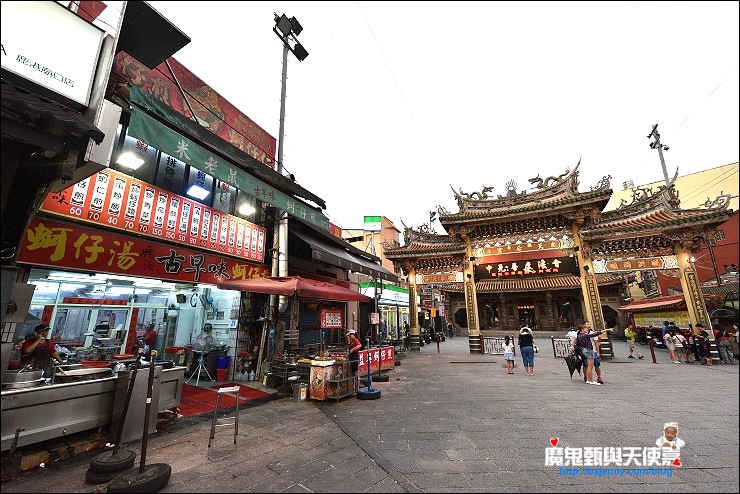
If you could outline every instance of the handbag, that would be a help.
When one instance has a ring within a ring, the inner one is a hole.
[[[539,350],[538,346],[534,345],[533,348],[534,353],[538,353],[539,351]]]

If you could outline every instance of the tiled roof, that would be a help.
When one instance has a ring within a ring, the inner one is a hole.
[[[710,295],[721,296],[723,297],[728,294],[733,294],[737,295],[739,290],[739,282],[731,282],[718,286],[702,286],[702,293],[705,295]],[[683,289],[680,285],[676,287],[670,289],[675,290],[682,293]]]
[[[731,210],[716,209],[708,210],[685,210],[671,211],[664,209],[656,209],[631,217],[619,217],[582,228],[581,233],[585,236],[594,236],[606,231],[611,236],[615,231],[622,232],[643,232],[647,230],[670,229],[688,226],[694,224],[704,224],[713,220],[723,222],[732,214]]]
[[[513,218],[529,215],[544,211],[551,215],[558,209],[565,209],[570,210],[577,205],[600,203],[599,209],[603,208],[609,201],[611,194],[611,189],[599,189],[572,196],[564,196],[548,200],[532,200],[523,204],[494,208],[463,211],[451,214],[439,215],[440,224],[446,227],[457,222],[468,220],[475,220]]]
[[[484,280],[476,282],[476,293],[482,293],[540,291],[570,289],[581,289],[580,279],[578,276],[567,274],[562,275],[541,276],[535,276],[524,278],[513,278],[489,280]],[[604,275],[597,275],[597,285],[604,286],[623,282],[623,278],[619,275],[606,274]],[[464,289],[463,283],[455,283],[441,286],[444,291],[462,293]]]

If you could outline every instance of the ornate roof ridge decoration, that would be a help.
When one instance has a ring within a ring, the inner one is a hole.
[[[403,248],[407,248],[412,244],[429,244],[432,249],[435,245],[448,244],[453,244],[457,245],[459,242],[455,241],[447,234],[438,234],[430,227],[431,223],[424,223],[415,230],[413,227],[409,227],[401,220],[404,230],[404,245],[402,245],[382,244],[386,250],[394,250]]]
[[[443,208],[438,207],[441,222],[444,216],[454,216],[474,211],[483,211],[504,210],[529,203],[546,203],[572,197],[579,196],[578,188],[579,184],[578,177],[581,158],[571,172],[569,166],[564,173],[556,176],[549,176],[543,179],[539,176],[527,180],[534,185],[534,192],[521,191],[517,193],[517,183],[513,180],[509,180],[506,184],[506,196],[498,195],[496,199],[487,195],[494,187],[484,187],[481,192],[464,193],[461,188],[458,192],[451,186],[460,211],[452,214]],[[591,188],[591,192],[598,191],[605,191],[609,189],[611,176],[605,176],[597,185]]]
[[[673,178],[666,184],[658,187],[654,193],[652,187],[635,187],[631,189],[632,195],[632,201],[622,199],[618,207],[614,210],[610,212],[604,213],[604,216],[617,215],[622,216],[626,213],[645,211],[655,208],[660,205],[667,209],[678,209],[680,206],[679,191],[675,188],[675,183],[678,177],[678,168]]]

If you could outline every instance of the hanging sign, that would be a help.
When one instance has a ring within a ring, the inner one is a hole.
[[[172,281],[217,284],[226,280],[259,278],[269,276],[270,272],[267,266],[237,260],[216,254],[207,254],[180,246],[163,244],[146,239],[136,238],[64,223],[36,216],[31,222],[23,238],[18,255],[18,262],[28,264],[115,274],[123,274]]]
[[[320,309],[320,327],[326,329],[343,328],[343,311],[340,309]]]
[[[564,273],[576,273],[577,269],[574,258],[566,257],[550,259],[543,258],[526,260],[501,262],[475,266],[475,279],[477,280],[518,276],[542,275]]]
[[[259,262],[264,262],[266,232],[265,228],[146,183],[111,169],[105,169],[59,192],[49,194],[43,203],[41,210],[86,222],[94,223],[151,237],[159,238],[177,243]]]

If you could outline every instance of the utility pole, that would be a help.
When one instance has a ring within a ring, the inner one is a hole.
[[[669,146],[660,143],[660,135],[657,130],[658,124],[655,124],[652,129],[651,133],[646,138],[655,138],[655,141],[650,143],[650,147],[653,149],[658,149],[660,159],[666,187],[669,185],[669,180],[666,166],[662,150],[664,149],[667,151],[669,150]]]

